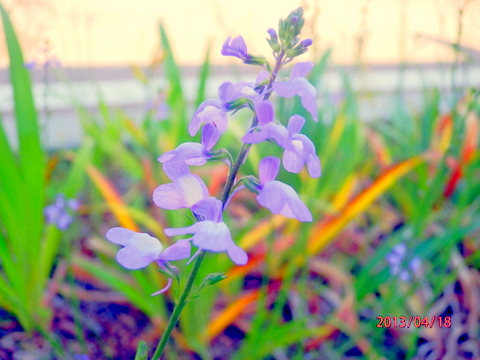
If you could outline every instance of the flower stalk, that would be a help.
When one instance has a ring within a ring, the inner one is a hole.
[[[306,120],[300,115],[291,115],[287,127],[276,120],[274,108],[269,98],[274,93],[282,97],[300,96],[302,104],[317,122],[316,90],[303,76],[313,68],[312,62],[299,63],[294,66],[289,80],[279,79],[278,75],[283,66],[307,50],[311,43],[309,39],[301,41],[298,37],[304,22],[303,11],[300,7],[279,23],[279,36],[273,28],[268,30],[270,37],[268,41],[273,51],[274,62],[272,67],[264,56],[250,55],[242,37],[226,39],[221,51],[223,55],[236,57],[248,65],[256,65],[262,68],[254,83],[242,82],[237,83],[225,82],[219,87],[219,98],[204,101],[193,115],[188,128],[190,135],[194,136],[201,130],[201,143],[186,142],[159,157],[158,161],[163,164],[163,170],[173,182],[161,185],[153,192],[153,201],[158,207],[169,210],[185,208],[190,209],[195,220],[193,224],[180,228],[164,228],[166,236],[193,235],[187,239],[178,240],[172,245],[164,249],[158,239],[123,228],[112,228],[105,234],[109,241],[124,246],[117,254],[118,263],[129,269],[140,269],[155,261],[160,266],[159,271],[168,277],[167,286],[151,295],[159,295],[168,290],[174,280],[178,281],[179,275],[177,268],[170,265],[169,261],[188,259],[187,265],[194,260],[190,274],[170,317],[169,321],[151,360],[159,360],[187,302],[198,295],[204,287],[212,285],[224,279],[225,273],[208,274],[199,287],[192,289],[207,251],[227,254],[235,265],[245,265],[248,261],[248,254],[234,242],[228,226],[223,220],[223,213],[235,193],[245,188],[255,193],[258,204],[267,208],[273,213],[303,221],[312,221],[311,213],[292,187],[276,179],[280,169],[281,160],[272,156],[266,157],[259,162],[258,178],[254,175],[248,175],[237,181],[240,169],[245,162],[252,144],[274,140],[283,150],[283,169],[293,173],[299,173],[305,165],[312,177],[320,177],[320,164],[313,143],[300,132]],[[230,121],[228,115],[247,107],[252,113],[252,123],[242,139],[242,145],[235,162],[226,149],[214,149],[220,137],[227,129]],[[190,171],[190,166],[200,166],[210,161],[223,161],[228,164],[229,170],[220,200],[211,196],[206,185],[200,177]],[[191,256],[191,245],[199,249]]]

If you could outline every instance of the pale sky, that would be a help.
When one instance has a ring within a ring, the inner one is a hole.
[[[202,60],[209,40],[212,47],[212,60],[218,64],[236,60],[222,58],[220,54],[221,45],[227,36],[243,36],[251,53],[268,55],[270,51],[265,40],[267,28],[276,27],[279,17],[286,17],[291,10],[303,5],[306,11],[307,24],[306,35],[315,37],[317,48],[321,51],[333,45],[333,60],[338,63],[354,63],[358,58],[367,63],[394,63],[404,60],[416,62],[447,61],[452,59],[452,51],[432,41],[415,39],[415,34],[421,33],[451,42],[456,40],[458,29],[458,9],[464,7],[462,43],[480,50],[480,0],[240,0],[55,0],[2,0],[10,11],[23,44],[26,60],[32,60],[41,56],[42,44],[48,41],[51,54],[55,55],[63,65],[116,65],[145,64],[151,61],[159,40],[157,23],[160,19],[165,25],[177,59],[182,64],[199,64]],[[3,38],[0,42],[0,67],[7,63]],[[364,39],[360,52],[358,39]]]

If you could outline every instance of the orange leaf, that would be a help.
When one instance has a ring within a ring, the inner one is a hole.
[[[435,128],[435,132],[436,136],[434,137],[432,145],[433,149],[437,151],[440,155],[440,158],[445,152],[448,148],[450,144],[453,132],[453,120],[452,115],[449,113],[440,116],[436,124]]]
[[[338,211],[345,206],[355,188],[355,179],[353,175],[350,175],[345,181],[341,188],[335,197],[332,202],[332,207],[337,211]]]
[[[131,217],[126,209],[122,199],[118,192],[114,186],[98,169],[91,165],[88,165],[86,169],[88,174],[97,188],[103,196],[112,212],[119,221],[120,225],[131,230],[135,231],[139,231],[138,227]]]
[[[309,237],[308,248],[309,254],[314,254],[318,252],[325,246],[347,225],[349,221],[367,208],[374,201],[379,197],[401,177],[421,163],[422,158],[418,156],[402,162],[392,167],[375,180],[370,186],[359,194],[349,203],[344,206],[337,216],[332,216],[313,227]]]
[[[247,306],[254,302],[258,299],[260,294],[259,290],[255,290],[242,296],[235,301],[226,308],[215,317],[208,325],[204,340],[207,341],[211,340],[219,334],[238,317],[242,314]]]
[[[392,160],[390,155],[383,141],[377,133],[370,129],[367,133],[368,143],[372,149],[373,152],[376,158],[377,162],[381,167],[383,169],[391,165]]]
[[[465,139],[462,147],[461,156],[461,160],[463,164],[469,163],[472,159],[474,155],[478,143],[479,123],[478,118],[472,110],[467,116],[465,120]]]

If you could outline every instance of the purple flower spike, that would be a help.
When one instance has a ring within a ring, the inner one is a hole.
[[[173,183],[163,184],[156,188],[153,194],[153,202],[159,207],[164,209],[173,210],[183,208],[190,208],[199,201],[209,196],[208,190],[202,179],[196,175],[187,172],[182,175],[175,178]]]
[[[222,47],[221,54],[225,56],[233,56],[238,58],[243,61],[248,60],[247,48],[242,36],[238,36],[231,41],[231,37],[227,38]]]
[[[283,215],[290,218],[294,218],[303,222],[308,222],[312,221],[312,216],[306,205],[302,202],[293,188],[279,181],[275,181],[276,175],[278,174],[280,161],[278,158],[272,157],[266,157],[259,163],[259,175],[261,186],[260,192],[257,196],[257,200],[259,204],[267,208],[273,213]]]
[[[169,261],[185,259],[190,256],[190,245],[188,241],[179,241],[163,251],[163,247],[159,240],[145,233],[138,233],[128,229],[120,227],[116,227],[109,230],[106,234],[107,239],[111,242],[124,246],[123,248],[118,251],[116,258],[119,263],[124,267],[128,269],[140,269],[145,267],[153,261]]]
[[[302,105],[313,117],[314,121],[318,121],[316,101],[316,90],[314,86],[310,84],[307,80],[303,78],[313,67],[313,62],[296,63],[292,70],[290,81],[275,81],[272,86],[275,92],[280,96],[289,98],[298,95],[300,96]]]
[[[182,228],[168,228],[164,230],[165,234],[169,236],[193,234],[191,239],[194,245],[201,249],[214,252],[226,252],[234,263],[238,265],[244,265],[248,261],[248,257],[244,250],[234,244],[229,229],[222,219],[222,202],[214,197],[210,197],[201,201],[192,207],[192,211],[198,216],[202,217],[205,220],[197,222],[192,225]]]

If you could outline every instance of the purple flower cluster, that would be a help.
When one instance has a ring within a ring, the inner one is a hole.
[[[44,213],[47,223],[55,225],[58,229],[62,230],[66,230],[70,226],[73,221],[73,216],[79,208],[80,204],[77,199],[66,199],[63,194],[57,195],[54,203],[44,208]]]
[[[407,261],[407,247],[404,243],[400,243],[395,245],[387,255],[386,260],[389,266],[392,276],[397,276],[401,281],[408,282],[412,279],[412,275],[415,278],[420,278],[422,270],[421,267],[421,262],[419,258],[415,257],[409,261],[405,264],[406,259]]]
[[[223,83],[218,90],[218,98],[204,101],[194,114],[188,127],[189,134],[194,137],[201,129],[201,143],[187,142],[157,158],[171,182],[160,186],[153,192],[153,201],[157,207],[168,210],[189,209],[196,220],[193,224],[180,228],[165,228],[166,236],[191,235],[188,239],[179,240],[165,250],[158,240],[146,234],[139,234],[123,228],[113,228],[107,234],[107,240],[125,246],[117,254],[118,263],[129,269],[139,269],[154,261],[163,269],[168,268],[167,262],[189,258],[191,243],[198,249],[190,261],[202,251],[226,253],[235,264],[244,265],[249,260],[246,252],[234,243],[229,227],[223,218],[223,213],[234,193],[246,188],[254,192],[259,205],[267,208],[273,213],[306,222],[312,221],[312,214],[292,187],[276,179],[282,162],[284,170],[298,174],[305,166],[311,177],[316,178],[321,174],[320,162],[313,143],[308,137],[300,133],[306,120],[300,115],[291,116],[286,126],[276,119],[273,105],[269,99],[272,94],[287,98],[299,95],[303,107],[310,113],[313,120],[317,122],[316,90],[304,77],[313,67],[313,63],[305,62],[294,65],[288,79],[278,78],[279,70],[295,57],[304,52],[311,43],[309,39],[299,42],[298,35],[304,22],[300,23],[301,16],[298,12],[283,21],[294,25],[281,29],[279,37],[273,29],[269,30],[275,63],[273,67],[269,65],[264,57],[250,55],[242,36],[226,40],[222,48],[222,55],[237,57],[245,63],[262,66],[255,82]],[[252,113],[252,125],[242,138],[243,145],[235,162],[226,149],[215,149],[220,137],[229,128],[230,114],[241,108],[249,108]],[[200,177],[192,173],[190,167],[203,165],[209,161],[225,161],[231,169],[221,200],[210,195],[206,185]],[[254,144],[273,141],[284,150],[282,160],[269,156],[259,162],[258,178],[252,175],[237,179],[238,171],[245,161],[249,148]]]

